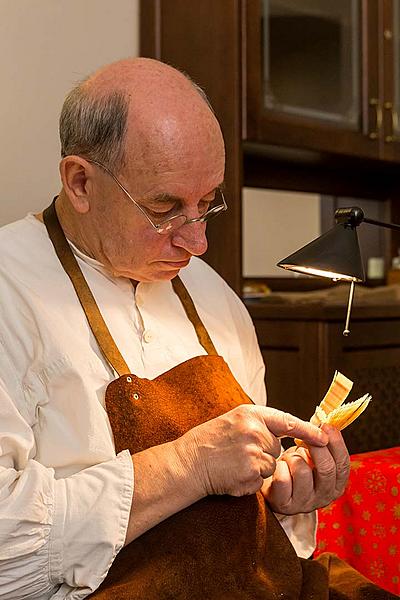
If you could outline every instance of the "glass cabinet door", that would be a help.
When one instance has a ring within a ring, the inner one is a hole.
[[[263,101],[266,109],[302,117],[321,120],[350,129],[359,129],[361,120],[360,79],[361,68],[360,63],[361,46],[360,39],[360,0],[262,0],[263,44]]]

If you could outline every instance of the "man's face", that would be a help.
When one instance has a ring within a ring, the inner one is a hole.
[[[109,175],[99,167],[95,167],[97,182],[97,199],[92,212],[92,218],[97,230],[102,232],[95,256],[116,276],[125,276],[137,281],[170,280],[177,275],[180,269],[188,265],[191,257],[201,255],[207,250],[206,224],[198,222],[184,225],[170,234],[160,235],[151,225],[146,218]],[[147,165],[144,161],[141,168],[130,171],[129,166],[118,174],[118,178],[137,203],[147,209],[147,214],[156,221],[177,211],[189,219],[196,218],[203,212],[205,204],[213,198],[217,187],[222,183],[224,171],[224,155],[222,139],[213,140],[211,135],[208,145],[203,143],[201,148],[174,148],[172,156],[157,156],[157,161],[149,160]],[[162,153],[171,152],[171,148],[164,148]]]
[[[203,215],[205,203],[213,197],[216,189],[223,182],[225,157],[224,142],[218,122],[204,100],[188,79],[167,65],[144,59],[120,67],[118,63],[91,80],[92,93],[109,92],[112,86],[122,90],[130,99],[124,143],[124,166],[115,175],[134,200],[159,222],[161,212],[167,215],[181,213],[191,220]],[[85,249],[115,275],[127,277],[137,281],[171,280],[189,263],[191,256],[201,256],[207,249],[206,224],[198,222],[186,224],[169,234],[160,235],[138,208],[117,184],[113,177],[98,166],[91,164],[87,190],[89,208],[82,217],[80,227]]]

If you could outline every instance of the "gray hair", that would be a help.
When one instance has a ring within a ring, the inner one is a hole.
[[[124,141],[127,128],[127,121],[129,101],[126,95],[121,92],[114,91],[104,96],[94,96],[80,83],[67,96],[63,105],[60,117],[59,127],[62,157],[73,154],[102,163],[112,170],[119,171],[124,163]]]
[[[181,72],[192,85],[193,87],[198,93],[205,102],[210,110],[213,114],[215,117],[215,112],[206,93],[203,88],[192,79],[186,72],[182,71]]]
[[[114,91],[102,96],[95,96],[85,87],[86,79],[73,88],[64,101],[60,117],[59,128],[61,147],[61,156],[76,155],[102,163],[114,172],[118,172],[123,168],[125,160],[124,144],[127,127],[127,121],[129,106],[129,96],[121,91]],[[207,104],[210,109],[214,112],[203,89],[192,80],[185,72],[181,73],[189,80],[193,87]]]

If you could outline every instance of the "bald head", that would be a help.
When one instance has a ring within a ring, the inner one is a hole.
[[[100,69],[84,80],[82,84],[85,88],[93,90],[93,92],[99,94],[109,94],[111,90],[123,92],[129,95],[133,86],[134,90],[138,85],[144,93],[147,88],[150,94],[153,88],[160,91],[160,86],[165,82],[169,84],[183,85],[186,87],[196,90],[204,100],[209,103],[203,90],[185,74],[178,70],[162,62],[153,59],[140,57],[120,60],[100,68]]]
[[[134,176],[145,172],[156,173],[160,170],[173,170],[178,166],[190,169],[196,161],[202,148],[210,149],[220,156],[223,151],[223,142],[219,125],[201,90],[183,74],[170,66],[155,60],[143,58],[137,58],[118,61],[97,71],[71,92],[64,105],[60,121],[60,131],[63,155],[76,154],[104,163],[110,168],[118,172],[121,168],[127,168]]]

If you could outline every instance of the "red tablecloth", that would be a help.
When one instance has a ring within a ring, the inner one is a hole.
[[[315,555],[325,551],[334,552],[375,583],[395,594],[400,594],[400,446],[391,449],[351,455],[351,473],[347,490],[343,496],[328,506],[318,511],[317,549]]]

